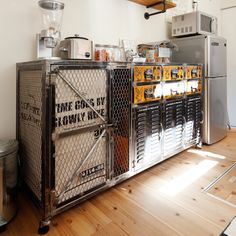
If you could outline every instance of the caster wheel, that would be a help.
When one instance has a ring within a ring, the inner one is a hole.
[[[38,232],[38,234],[43,235],[47,233],[48,233],[49,229],[49,226],[47,225],[45,226],[39,227]]]
[[[202,141],[200,140],[195,146],[196,149],[202,149],[203,145]]]
[[[198,144],[194,147],[197,149],[202,149],[202,144]]]
[[[0,227],[0,233],[2,233],[6,231],[6,224],[1,226]]]

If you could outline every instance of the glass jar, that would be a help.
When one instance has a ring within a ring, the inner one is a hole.
[[[144,44],[140,44],[140,46],[139,44],[137,48],[139,55],[140,56],[146,58],[146,62],[157,62],[158,60],[158,47],[154,45]]]
[[[95,47],[95,57],[94,55],[95,61],[108,62],[121,62],[125,61],[124,56],[124,52],[123,48],[119,47],[120,46],[110,45],[106,45],[96,44]]]

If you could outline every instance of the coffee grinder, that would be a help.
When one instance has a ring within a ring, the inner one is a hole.
[[[63,13],[64,5],[62,2],[54,0],[41,0],[38,2],[39,8],[40,6],[42,21],[43,29],[41,33],[37,34],[36,41],[37,39],[37,58],[51,58],[55,57],[55,55],[54,50],[60,41],[60,31]]]

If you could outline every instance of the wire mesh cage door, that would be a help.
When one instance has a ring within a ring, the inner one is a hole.
[[[111,79],[111,94],[110,92],[111,98],[110,97],[111,105],[111,121],[114,125],[114,130],[112,135],[113,137],[113,148],[112,171],[112,177],[116,178],[117,177],[121,176],[126,173],[130,170],[129,147],[130,118],[130,94],[131,88],[130,90],[131,76],[131,69],[126,67],[122,68],[115,68],[110,71]]]
[[[53,130],[54,158],[54,180],[56,204],[59,207],[94,191],[105,185],[108,177],[108,98],[107,94],[108,88],[108,76],[106,68],[88,68],[58,67],[53,70],[51,78],[51,82],[54,87],[54,99],[53,120],[54,126]]]

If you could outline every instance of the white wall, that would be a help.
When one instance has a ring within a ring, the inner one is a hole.
[[[158,15],[151,17],[148,21],[144,19],[143,15],[146,10],[145,7],[136,4],[125,0],[63,0],[66,3],[62,28],[62,37],[70,36],[76,33],[91,39],[96,43],[118,44],[119,39],[133,39],[138,43],[162,40],[168,38],[170,26],[165,20],[165,14]],[[9,0],[1,2],[0,15],[0,29],[1,35],[0,46],[0,50],[2,58],[0,65],[0,138],[7,137],[11,138],[15,137],[15,121],[16,87],[15,62],[27,61],[35,59],[35,34],[41,30],[40,17],[37,5],[38,0]],[[214,14],[220,18],[220,0],[199,0],[199,10]]]
[[[231,7],[236,5],[236,0],[221,0],[221,8],[226,8]]]
[[[221,35],[221,29],[222,31],[221,23],[222,19],[221,14],[221,0],[198,0],[199,4],[199,10],[206,12],[217,17],[218,19],[218,35]]]
[[[236,31],[234,25],[236,21],[236,0],[222,0],[222,8],[225,10],[222,10],[222,34],[227,40],[227,89],[228,107],[229,119],[231,126],[232,126],[236,127],[236,107],[235,102],[236,82],[235,74],[236,62],[235,58],[236,52],[236,46],[235,42],[236,36]],[[227,9],[224,8],[229,8]]]

